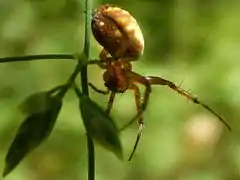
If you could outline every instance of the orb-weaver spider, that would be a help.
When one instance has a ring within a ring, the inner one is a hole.
[[[103,79],[107,88],[107,91],[100,90],[90,83],[89,84],[95,91],[102,94],[106,94],[110,93],[110,96],[106,111],[109,114],[113,104],[116,93],[123,93],[127,90],[130,90],[134,91],[136,107],[137,107],[138,115],[137,115],[139,126],[137,138],[132,152],[129,159],[131,159],[137,147],[142,132],[143,124],[143,120],[142,113],[146,108],[148,104],[151,91],[151,85],[162,85],[170,88],[179,94],[185,97],[194,103],[202,106],[216,116],[231,131],[231,127],[219,115],[208,106],[200,101],[195,97],[172,82],[166,79],[159,77],[149,76],[145,77],[137,73],[132,71],[131,61],[137,60],[142,55],[144,48],[144,39],[140,28],[137,22],[129,12],[113,5],[103,5],[94,11],[92,21],[92,31],[95,38],[103,48],[99,56],[100,60],[93,60],[88,63],[91,64],[97,64],[101,68],[106,70],[103,76]],[[145,86],[145,90],[143,100],[141,100],[140,91],[137,84],[141,84]]]

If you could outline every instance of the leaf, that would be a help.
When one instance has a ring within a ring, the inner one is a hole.
[[[41,91],[43,92],[38,92],[31,95],[26,98],[19,106],[20,111],[25,114],[29,116],[30,115],[39,113],[48,111],[51,107],[52,97],[47,91]]]
[[[112,119],[93,101],[87,96],[78,94],[78,96],[80,99],[80,108],[83,121],[88,134],[95,140],[99,143],[104,147],[111,151],[120,159],[122,159],[122,148],[120,138],[119,140],[118,130]]]
[[[61,99],[56,96],[52,96],[48,94],[46,106],[47,107],[49,107],[44,109],[44,108],[40,111],[30,111],[24,122],[21,124],[13,141],[8,151],[7,155],[5,159],[5,166],[4,171],[2,177],[4,177],[12,171],[23,159],[26,155],[40,145],[50,134],[54,126],[62,105],[62,103]]]

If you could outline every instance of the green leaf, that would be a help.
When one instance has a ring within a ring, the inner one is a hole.
[[[41,91],[43,92],[38,92],[31,95],[26,98],[19,106],[20,111],[25,114],[29,116],[30,115],[31,115],[48,111],[52,106],[52,96],[46,91]]]
[[[5,166],[2,177],[4,177],[12,171],[23,159],[26,155],[40,145],[50,134],[54,126],[62,105],[61,99],[56,96],[52,96],[48,94],[46,106],[49,108],[42,109],[38,111],[29,111],[29,115],[26,117],[25,121],[21,124],[13,141],[8,151],[7,155],[5,159]],[[40,96],[44,96],[42,93]],[[35,104],[38,106],[40,104]]]
[[[93,101],[87,96],[83,95],[78,89],[77,93],[80,100],[80,108],[83,121],[87,132],[90,136],[104,147],[111,151],[112,152],[120,159],[122,159],[122,149],[121,142],[119,138],[118,130],[113,120],[103,111],[101,107],[100,107]]]

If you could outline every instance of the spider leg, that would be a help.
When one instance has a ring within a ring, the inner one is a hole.
[[[105,110],[106,113],[109,114],[111,109],[112,109],[113,104],[115,97],[116,93],[115,92],[111,92],[108,103],[107,108]]]
[[[95,91],[100,94],[107,95],[108,95],[110,91],[108,90],[103,90],[99,89],[94,85],[92,83],[88,83],[89,87],[90,87]]]
[[[138,130],[136,141],[134,145],[133,149],[130,156],[128,160],[131,161],[132,158],[135,153],[136,150],[141,136],[142,135],[143,123],[143,118],[141,113],[142,109],[141,99],[140,94],[139,87],[138,89],[137,85],[133,84],[129,86],[129,89],[133,90],[134,92],[136,107],[139,115],[138,118],[139,127]]]
[[[143,95],[142,104],[142,110],[143,112],[146,108],[148,104],[151,91],[151,85],[148,79],[145,77],[141,75],[131,71],[127,71],[125,72],[127,76],[132,82],[131,84],[135,83],[133,82],[139,83],[145,86],[144,97]]]
[[[231,128],[230,125],[225,122],[223,118],[210,108],[210,107],[198,100],[199,99],[195,97],[186,91],[182,89],[178,86],[176,85],[172,82],[168,80],[158,77],[154,77],[148,76],[150,77],[146,77],[146,78],[149,82],[151,84],[167,86],[178,93],[179,94],[185,97],[191,101],[196,104],[198,104],[204,108],[209,111],[217,117],[231,132]]]
[[[139,115],[140,117],[146,108],[148,104],[151,91],[151,86],[149,82],[146,78],[147,77],[145,77],[141,75],[131,71],[126,71],[128,72],[125,72],[128,78],[133,82],[132,85],[135,82],[139,83],[145,86],[145,90],[144,95],[142,101],[141,109],[135,117],[122,127],[118,130],[120,131],[122,131],[124,130],[128,127],[134,122],[135,122],[136,119],[139,119]]]
[[[94,65],[95,64],[102,69],[106,69],[107,67],[107,62],[104,60],[95,60],[97,59],[88,61],[88,65]]]
[[[111,109],[112,109],[113,104],[115,97],[116,93],[115,92],[111,92],[109,99],[108,104],[105,110],[106,113],[109,114]],[[104,91],[106,90],[101,90],[96,87],[96,86],[91,83],[88,83],[89,86],[95,91],[99,93],[104,95],[108,95],[110,91],[108,90]]]
[[[109,114],[111,109],[112,109],[113,104],[115,97],[116,93],[115,92],[111,92],[109,99],[108,104],[105,110],[106,113]],[[104,91],[106,90],[101,90],[99,89],[91,83],[88,83],[88,84],[92,89],[98,93],[105,95],[108,95],[110,91],[108,90]]]
[[[99,58],[102,60],[106,61],[108,58],[109,52],[105,49],[103,48],[99,55]]]
[[[104,49],[100,52],[99,57],[100,60],[96,60],[96,59],[88,61],[88,65],[92,65],[95,64],[101,68],[102,69],[106,69],[107,67],[107,62],[110,61],[108,60],[113,58],[109,58],[108,55],[109,53]]]

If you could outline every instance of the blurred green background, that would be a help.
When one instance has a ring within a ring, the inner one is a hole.
[[[132,149],[138,127],[136,123],[120,135],[123,143],[125,160],[121,162],[112,154],[98,145],[96,147],[96,180],[103,180],[193,180],[240,180],[240,174],[240,83],[240,8],[240,1],[234,0],[115,0],[104,1],[96,0],[92,3],[94,8],[105,3],[111,3],[119,5],[133,14],[138,21],[143,31],[146,43],[146,47],[143,57],[133,65],[135,71],[144,75],[160,76],[182,85],[181,87],[190,91],[200,99],[223,116],[233,129],[231,133],[211,114],[199,106],[193,104],[165,87],[154,87],[148,108],[144,115],[145,123],[144,133],[132,162],[126,162]],[[0,0],[0,57],[20,55],[55,53],[70,53],[81,52],[83,45],[84,27],[83,16],[84,0]],[[78,103],[74,94],[70,91],[64,99],[64,105],[59,118],[52,134],[42,145],[28,156],[5,180],[78,180],[87,179],[87,153],[85,133],[78,109]],[[65,82],[76,64],[72,61],[48,60],[44,61],[0,64],[0,158],[0,167],[3,168],[5,155],[23,118],[17,107],[26,96],[37,91],[46,90]],[[111,115],[120,127],[136,114],[133,94],[131,91],[118,96]],[[102,71],[97,67],[89,67],[89,80],[100,88],[104,88],[102,77]],[[103,107],[107,104],[108,98],[91,91],[91,97]],[[91,58],[97,58],[101,48],[92,37],[91,52]]]

